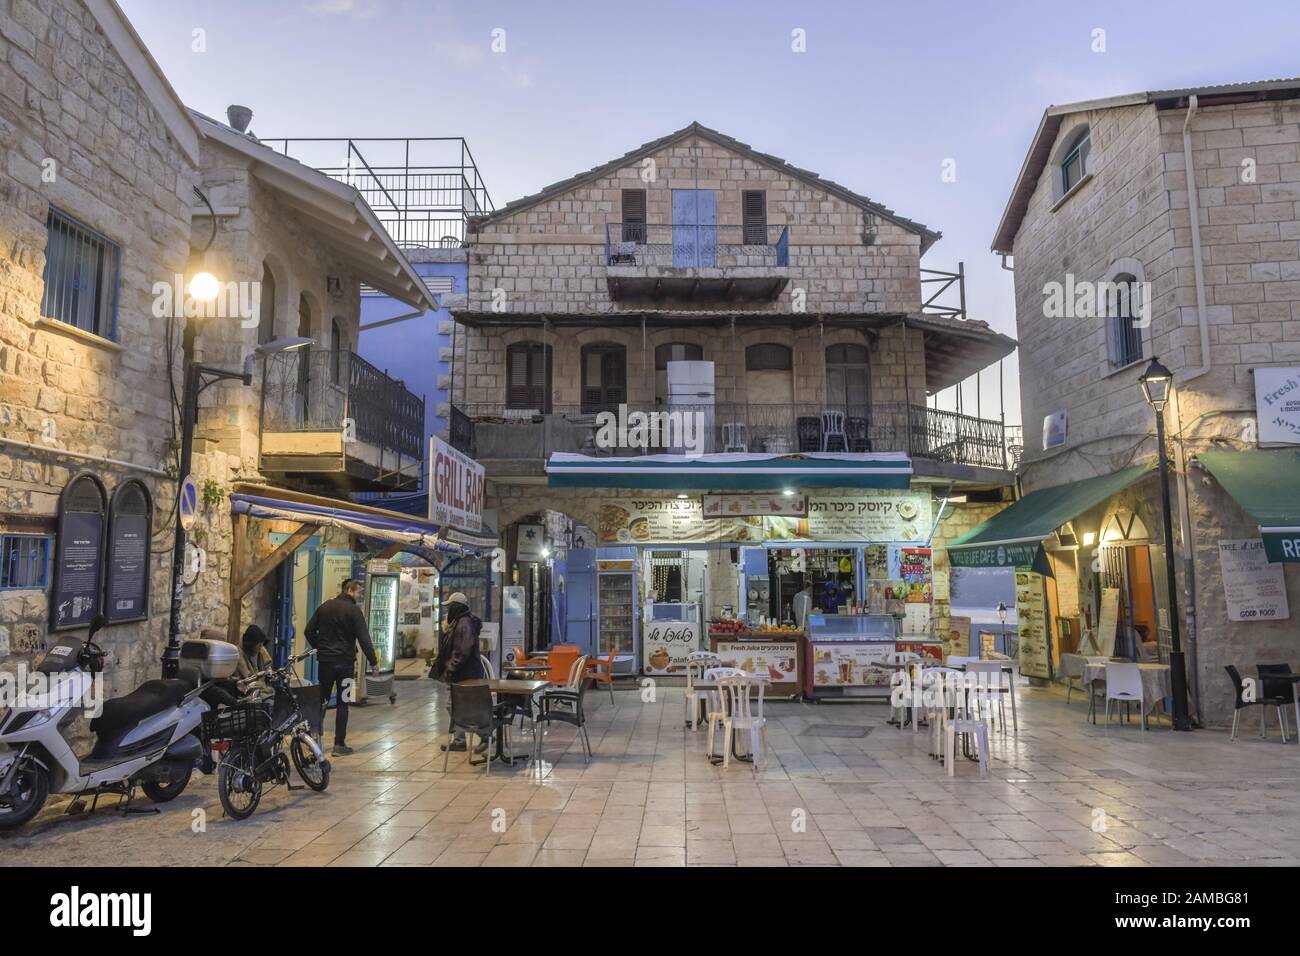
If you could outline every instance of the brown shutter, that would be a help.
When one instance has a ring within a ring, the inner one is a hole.
[[[646,191],[642,189],[623,189],[622,194],[622,241],[643,244],[647,241],[646,236]]]
[[[759,190],[747,190],[742,192],[743,245],[768,245],[767,234],[765,191]]]

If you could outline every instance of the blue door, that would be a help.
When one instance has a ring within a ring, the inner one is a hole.
[[[711,268],[717,265],[716,196],[713,190],[672,189],[673,218],[673,266],[679,268]]]
[[[596,583],[595,564],[596,551],[592,550],[572,549],[567,552],[565,587],[566,642],[579,645],[583,654],[593,653],[595,649],[593,615]]]

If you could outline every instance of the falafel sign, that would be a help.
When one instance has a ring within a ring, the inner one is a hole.
[[[429,522],[445,527],[449,526],[460,530],[475,532],[482,530],[482,511],[484,495],[484,467],[436,436],[430,436]]]
[[[600,544],[656,544],[722,542],[762,542],[764,533],[763,519],[755,516],[726,516],[706,519],[700,499],[615,499],[601,506],[597,537]]]
[[[699,650],[699,628],[694,621],[662,621],[646,623],[643,643],[644,673],[650,675],[673,673],[684,673],[689,654]]]

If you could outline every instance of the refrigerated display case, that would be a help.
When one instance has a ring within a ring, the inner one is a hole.
[[[597,655],[606,658],[611,651],[620,656],[629,656],[637,660],[638,632],[636,614],[634,567],[632,561],[597,561]]]
[[[882,614],[848,615],[809,614],[804,677],[804,696],[814,700],[832,698],[876,698],[889,696],[893,671],[877,664],[897,649],[898,623],[892,615]]]
[[[365,613],[371,641],[376,656],[378,676],[371,675],[366,661],[359,659],[359,665],[365,674],[365,696],[388,696],[391,703],[397,702],[393,687],[397,637],[400,578],[399,572],[382,572],[372,571],[368,574]]]

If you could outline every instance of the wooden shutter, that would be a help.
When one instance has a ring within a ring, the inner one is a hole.
[[[767,232],[765,190],[747,190],[742,192],[743,237],[742,242],[746,245],[768,245]]]
[[[646,191],[642,189],[623,189],[622,194],[622,241],[642,244],[646,243]]]
[[[545,413],[550,411],[550,372],[549,349],[535,341],[511,344],[507,350],[507,383],[506,406],[512,409],[535,409]]]
[[[582,412],[589,413],[615,409],[617,405],[626,401],[626,350],[622,345],[588,345],[582,349]]]

